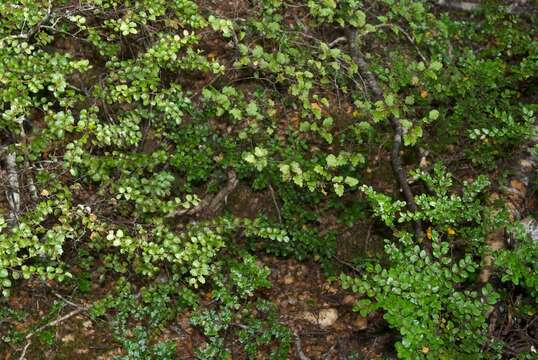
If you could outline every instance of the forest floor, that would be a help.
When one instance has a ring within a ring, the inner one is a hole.
[[[287,325],[295,335],[293,345],[290,350],[290,359],[346,359],[354,353],[364,360],[392,354],[392,347],[396,334],[388,329],[380,316],[365,318],[352,311],[352,305],[357,297],[345,291],[335,282],[331,282],[326,279],[319,264],[313,261],[301,263],[296,260],[262,256],[261,261],[271,269],[270,279],[273,286],[257,295],[273,302],[277,306],[280,322]],[[24,341],[27,360],[110,359],[122,354],[121,348],[111,337],[106,321],[92,321],[84,308],[98,297],[107,293],[114,285],[114,281],[106,282],[104,286],[95,285],[89,298],[71,298],[69,290],[57,284],[32,281],[15,289],[9,299],[10,308],[29,314],[14,326],[21,333],[32,334],[31,329],[47,326],[41,332]],[[195,359],[194,350],[202,344],[204,340],[200,332],[189,323],[189,312],[182,312],[162,333],[160,340],[173,340],[177,345],[179,359]],[[0,348],[0,359],[7,360],[19,359],[24,348]],[[56,316],[45,322],[55,301],[63,302],[62,308],[55,312]],[[232,359],[242,359],[246,357],[231,343],[230,349],[236,349]],[[58,321],[66,316],[70,316],[63,321]]]

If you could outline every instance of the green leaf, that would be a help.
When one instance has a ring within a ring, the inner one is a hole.
[[[335,155],[331,154],[329,154],[326,158],[326,162],[329,167],[337,167],[338,165],[338,161]]]
[[[356,186],[359,182],[356,178],[348,176],[347,175],[344,181],[344,182],[351,187],[352,187]]]

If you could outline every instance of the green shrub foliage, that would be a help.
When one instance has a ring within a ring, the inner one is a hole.
[[[122,277],[115,291],[92,309],[96,318],[114,311],[113,334],[129,359],[174,359],[174,343],[155,343],[156,330],[182,311],[192,311],[192,322],[204,335],[207,343],[198,350],[198,358],[229,358],[223,334],[232,332],[250,359],[262,356],[287,359],[293,344],[290,330],[279,322],[274,304],[257,297],[258,289],[270,287],[269,270],[257,262],[259,252],[319,261],[332,272],[342,236],[368,217],[378,217],[374,230],[386,234],[385,250],[375,261],[363,258],[364,275],[342,274],[342,284],[363,296],[354,309],[361,312],[382,311],[389,325],[402,335],[396,346],[400,358],[480,358],[496,351],[487,333],[487,315],[503,291],[478,284],[477,275],[487,248],[484,240],[493,229],[512,226],[502,204],[488,204],[487,192],[505,185],[509,175],[499,170],[534,133],[538,66],[537,18],[496,1],[486,1],[469,14],[423,0],[346,0],[300,1],[264,0],[223,2],[215,6],[196,0],[15,0],[0,2],[0,139],[8,198],[18,191],[21,200],[0,206],[0,292],[7,298],[14,286],[34,277],[55,282],[74,281],[82,293],[90,291],[87,278],[72,269],[98,269],[101,277]],[[494,255],[502,283],[516,286],[535,303],[537,294],[537,243],[519,231],[517,246]],[[389,168],[394,136],[391,120],[402,125],[402,170],[412,186],[418,211],[411,211],[401,196],[389,189],[397,182]],[[201,291],[211,291],[215,300],[207,307],[197,299]],[[255,195],[263,207],[251,209],[240,201]],[[415,222],[423,223],[423,237],[410,234]],[[376,80],[383,96],[372,95],[372,79]],[[9,183],[15,170],[19,189]],[[17,161],[14,168],[6,159],[13,153]],[[138,288],[129,282],[135,278],[146,285]],[[358,63],[367,62],[369,74]],[[132,321],[141,325],[127,331]]]

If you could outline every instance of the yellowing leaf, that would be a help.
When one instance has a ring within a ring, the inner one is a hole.
[[[448,227],[447,232],[449,236],[453,236],[457,233],[456,232],[452,227]]]
[[[432,238],[432,229],[433,228],[429,227],[426,232],[427,238],[431,240]]]

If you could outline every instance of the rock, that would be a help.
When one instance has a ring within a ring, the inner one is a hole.
[[[338,312],[336,309],[332,308],[327,308],[329,309],[322,309],[319,313],[319,317],[318,321],[319,325],[323,328],[331,326],[335,323],[338,318]]]
[[[329,308],[320,310],[318,316],[317,316],[310,312],[305,312],[303,315],[303,319],[311,323],[319,325],[322,328],[326,328],[331,326],[335,323],[338,318],[338,311],[333,308]]]

